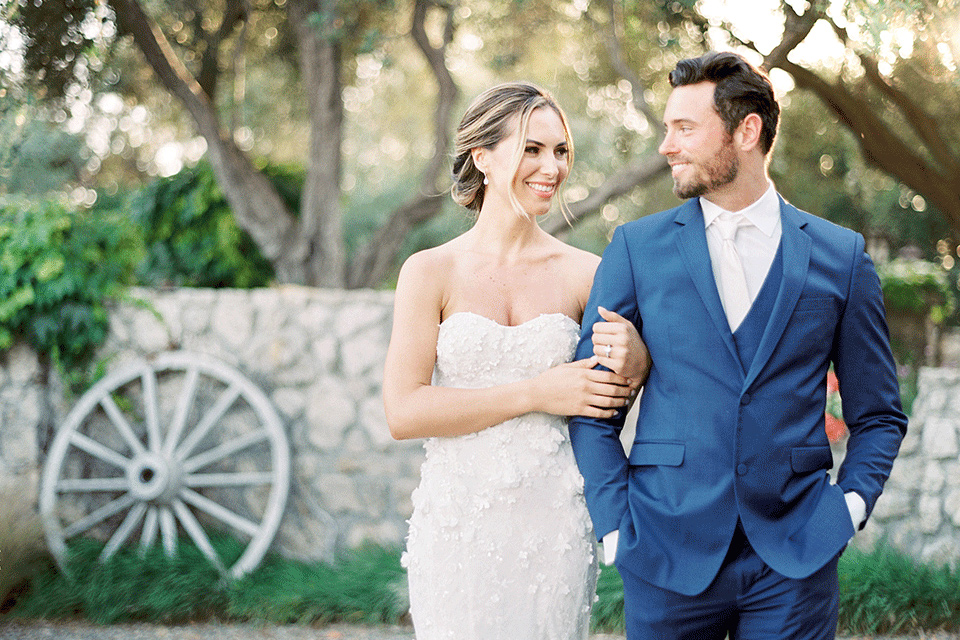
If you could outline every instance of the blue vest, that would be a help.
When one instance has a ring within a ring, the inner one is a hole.
[[[744,372],[749,370],[764,332],[768,324],[772,310],[782,282],[783,272],[782,243],[781,243],[762,286],[749,311],[733,335],[736,346]]]

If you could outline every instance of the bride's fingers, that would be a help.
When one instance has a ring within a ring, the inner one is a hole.
[[[584,408],[579,415],[586,417],[607,419],[615,417],[618,412],[616,409],[604,409],[593,406],[589,406]]]
[[[610,371],[591,370],[588,374],[590,380],[597,383],[611,385],[628,387],[632,385],[632,380]]]
[[[590,404],[609,408],[626,406],[629,402],[631,397],[629,392],[625,393],[618,392],[613,394],[607,393],[597,393],[593,394],[589,401]]]

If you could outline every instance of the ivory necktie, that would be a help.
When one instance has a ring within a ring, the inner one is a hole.
[[[712,223],[716,226],[722,238],[719,269],[719,278],[721,286],[721,298],[731,331],[736,331],[749,309],[751,302],[742,263],[734,241],[739,227],[750,223],[740,214],[732,214],[724,211]]]

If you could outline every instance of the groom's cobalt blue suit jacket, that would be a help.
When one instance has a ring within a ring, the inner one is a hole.
[[[840,552],[854,533],[843,493],[857,491],[871,512],[887,478],[908,423],[901,409],[895,363],[890,349],[880,283],[861,236],[781,202],[783,279],[753,362],[742,365],[716,289],[699,201],[695,198],[675,208],[618,227],[597,270],[576,358],[592,356],[592,324],[599,320],[597,305],[616,311],[637,324],[654,363],[639,402],[635,441],[627,459],[619,438],[625,415],[609,420],[576,417],[570,420],[570,435],[585,484],[586,498],[598,538],[618,528],[617,566],[671,591],[692,595],[702,592],[717,574],[739,518],[752,547],[772,569],[790,578],[807,577]],[[827,370],[832,362],[838,377],[844,417],[851,434],[835,486],[828,480],[833,458],[824,427]]]

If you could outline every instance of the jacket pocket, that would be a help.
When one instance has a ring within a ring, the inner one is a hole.
[[[830,446],[798,446],[791,449],[791,468],[796,473],[807,473],[822,469],[826,470],[832,468],[833,464],[833,456]]]
[[[794,313],[798,314],[809,313],[822,313],[829,310],[835,310],[836,306],[836,302],[833,298],[827,297],[803,297],[798,300]]]
[[[683,462],[685,451],[685,443],[678,441],[635,441],[629,453],[629,465],[634,466],[652,465],[665,466],[680,466]]]

